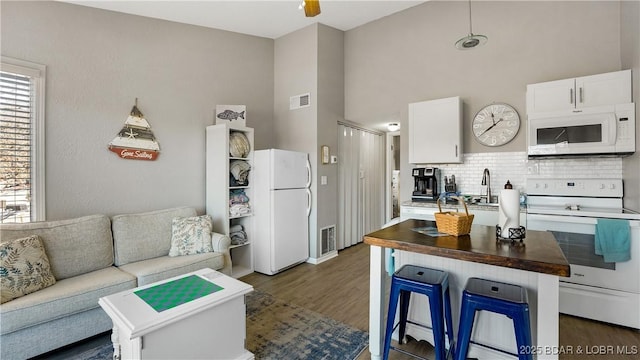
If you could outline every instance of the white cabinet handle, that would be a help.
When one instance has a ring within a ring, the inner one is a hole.
[[[574,98],[573,94],[573,90],[571,87],[570,92],[570,104],[571,104],[575,103],[573,102]]]
[[[583,87],[580,87],[579,90],[579,99],[580,103],[583,103],[584,102],[583,97]]]

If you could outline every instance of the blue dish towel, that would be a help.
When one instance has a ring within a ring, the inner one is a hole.
[[[395,269],[394,254],[393,256],[394,250],[394,249],[389,248],[385,248],[385,264],[386,272],[387,272],[389,276],[393,276]]]
[[[389,276],[393,276],[394,272],[395,272],[394,249],[389,248],[385,248],[385,269]],[[386,228],[393,225],[400,223],[400,219],[401,218],[397,217],[392,219],[388,222],[382,226],[382,228]]]
[[[628,220],[614,219],[598,219],[595,231],[595,254],[604,256],[604,261],[609,263],[614,262],[622,262],[630,260],[630,233]]]

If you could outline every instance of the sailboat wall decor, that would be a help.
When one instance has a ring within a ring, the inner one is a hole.
[[[118,134],[109,144],[109,150],[115,153],[123,159],[144,160],[156,160],[160,151],[159,145],[151,129],[149,124],[142,113],[138,108],[136,98],[136,103],[133,107],[123,127]]]

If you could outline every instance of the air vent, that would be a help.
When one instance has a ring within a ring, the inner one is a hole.
[[[336,225],[332,225],[321,229],[321,255],[324,255],[330,252],[335,251],[336,243],[335,235],[336,231]]]
[[[310,105],[310,93],[305,93],[307,94],[303,94],[290,97],[290,110],[301,109],[299,108],[309,107]]]

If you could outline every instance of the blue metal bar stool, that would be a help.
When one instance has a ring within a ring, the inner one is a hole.
[[[521,352],[520,349],[528,349],[532,346],[529,312],[528,299],[526,289],[520,286],[470,277],[463,292],[458,335],[458,346],[456,360],[465,360],[467,355],[474,321],[476,311],[485,310],[505,315],[513,320],[518,350],[518,360],[534,360],[530,352]]]
[[[391,286],[389,308],[387,318],[383,356],[384,360],[388,359],[389,350],[393,349],[415,357],[416,355],[391,346],[391,337],[395,328],[394,324],[398,299],[400,299],[399,330],[399,338],[401,344],[405,336],[408,311],[411,293],[419,293],[428,296],[434,341],[436,360],[443,360],[448,359],[448,355],[454,353],[453,331],[448,276],[446,272],[412,265],[405,265],[393,274]],[[450,350],[448,354],[445,344],[445,319],[446,321],[446,333],[448,337]]]

